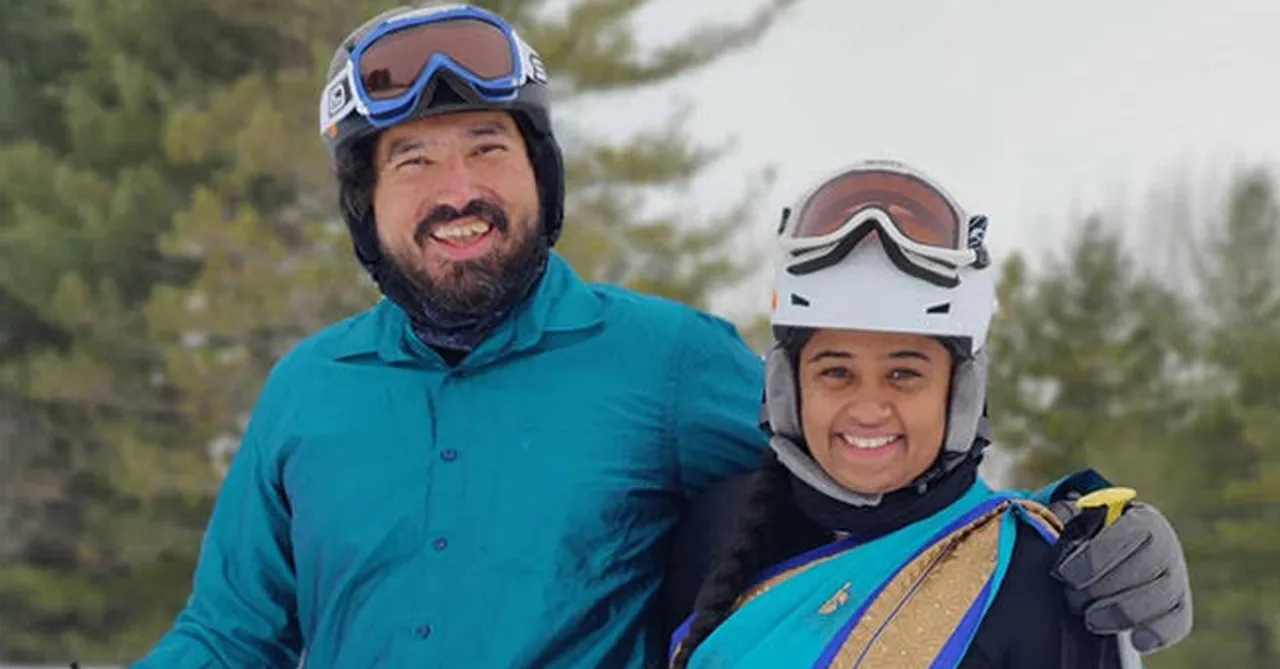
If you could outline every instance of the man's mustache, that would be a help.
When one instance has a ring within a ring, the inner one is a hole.
[[[441,225],[460,219],[470,217],[489,223],[499,232],[506,233],[509,226],[509,221],[503,209],[493,202],[483,199],[473,199],[461,211],[449,205],[441,205],[431,210],[428,214],[415,228],[414,239],[417,244],[421,245],[432,230]]]

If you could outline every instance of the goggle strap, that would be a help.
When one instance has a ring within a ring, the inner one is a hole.
[[[326,133],[333,126],[338,124],[354,111],[358,111],[360,104],[359,96],[355,92],[353,78],[353,63],[349,58],[343,68],[329,81],[322,99],[320,113],[320,133]]]

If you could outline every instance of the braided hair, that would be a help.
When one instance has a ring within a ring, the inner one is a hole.
[[[746,497],[738,512],[735,529],[726,551],[700,589],[695,602],[695,612],[687,635],[672,659],[671,669],[686,669],[694,651],[710,634],[732,614],[740,596],[759,572],[787,558],[819,545],[830,537],[802,514],[792,500],[790,474],[771,449],[766,453],[763,464],[754,474]]]
[[[808,518],[793,501],[791,475],[772,450],[768,450],[759,469],[754,472],[747,494],[736,516],[735,528],[726,550],[700,589],[695,601],[695,612],[688,633],[671,661],[671,669],[686,669],[695,649],[732,614],[741,595],[760,571],[830,540],[830,535]],[[796,336],[779,337],[794,362],[813,331],[807,331]]]

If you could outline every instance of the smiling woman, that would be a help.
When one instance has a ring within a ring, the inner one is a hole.
[[[773,326],[777,340],[767,357],[766,407],[772,449],[739,510],[738,533],[698,595],[696,612],[672,638],[672,665],[678,669],[731,666],[737,669],[892,667],[896,669],[1097,669],[1103,646],[1067,608],[1059,586],[1052,578],[1052,545],[1062,525],[1044,506],[1019,495],[992,491],[976,473],[985,447],[986,335],[995,308],[995,287],[985,246],[986,218],[968,216],[940,186],[898,162],[867,162],[853,166],[815,188],[782,220]]]
[[[939,340],[924,335],[825,329],[814,333],[797,355],[802,429],[811,455],[837,482],[852,490],[870,495],[900,489],[922,474],[937,459],[945,432],[952,356]]]

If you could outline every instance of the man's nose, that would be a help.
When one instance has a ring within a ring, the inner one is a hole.
[[[475,180],[471,170],[464,159],[460,156],[452,156],[439,162],[433,172],[432,193],[437,205],[447,205],[459,210],[464,209],[468,203],[475,199]]]

